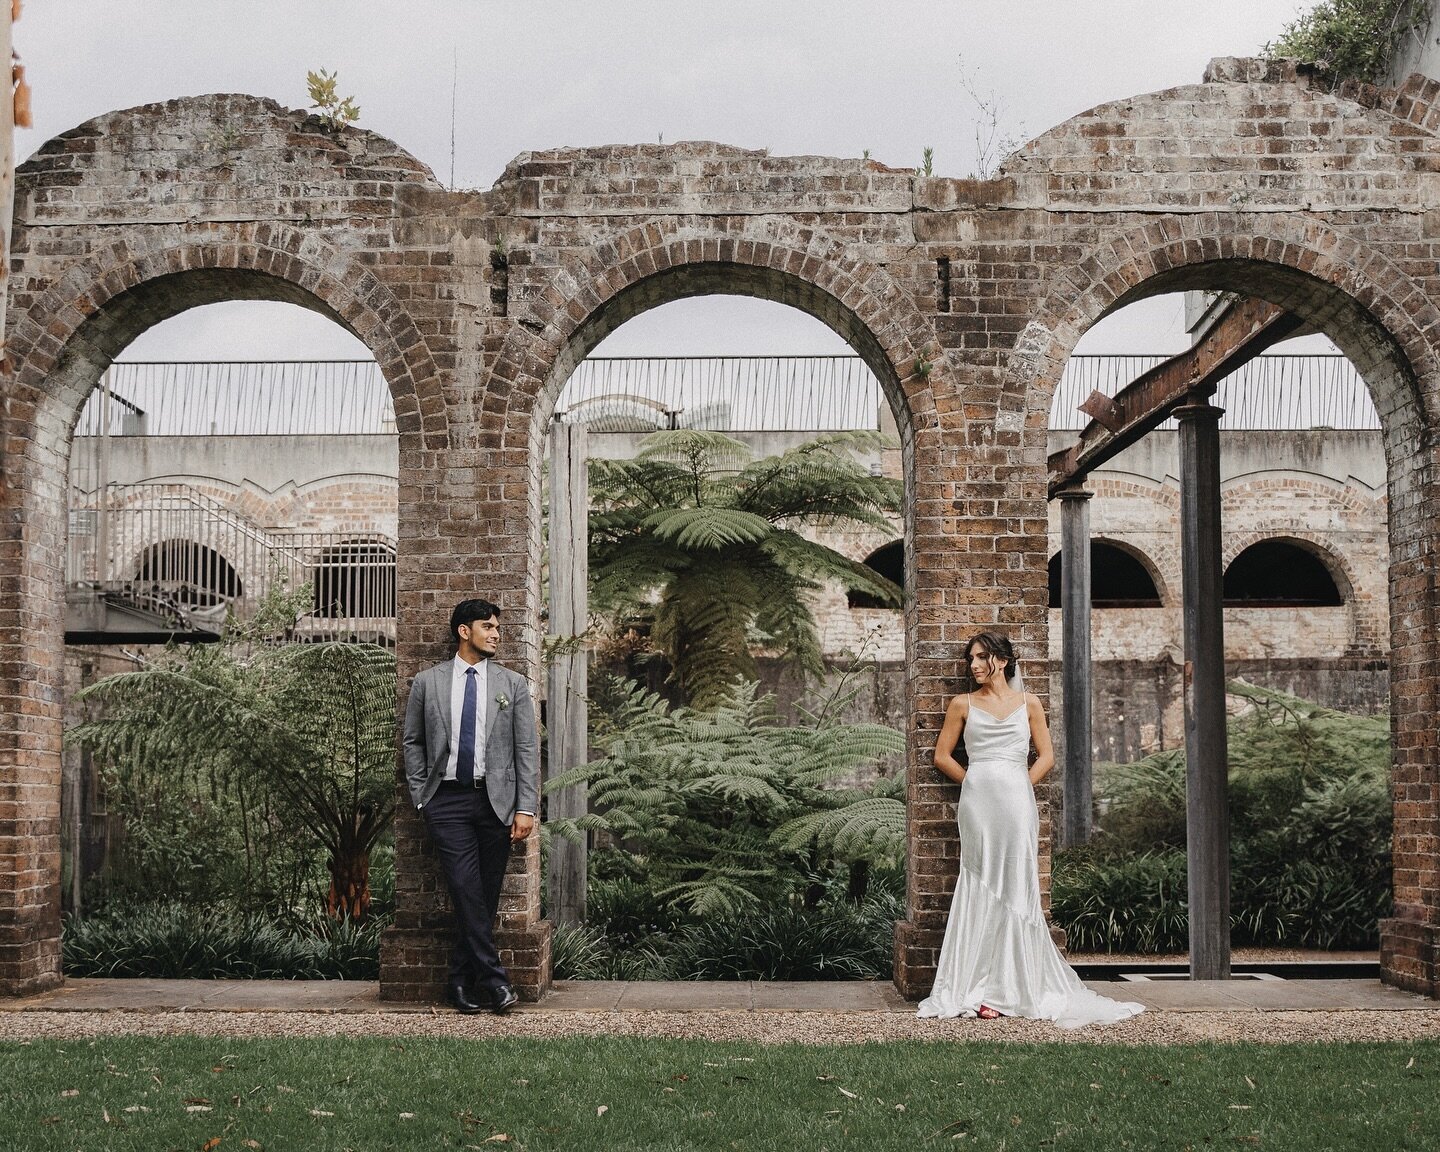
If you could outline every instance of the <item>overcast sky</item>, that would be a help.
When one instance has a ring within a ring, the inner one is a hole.
[[[1254,55],[1307,5],[1293,0],[1065,0],[884,0],[653,0],[572,2],[453,0],[28,0],[13,35],[33,89],[35,128],[18,132],[17,155],[25,158],[47,138],[106,111],[210,91],[247,92],[303,108],[307,69],[338,70],[340,91],[360,103],[360,125],[393,139],[430,166],[441,183],[487,188],[519,152],[560,146],[707,139],[789,155],[871,156],[893,166],[916,164],[931,145],[938,175],[966,175],[975,167],[973,91],[998,106],[1002,131],[1021,141],[1101,102],[1197,81],[1211,56]],[[596,350],[603,355],[845,352],[843,343],[815,320],[782,306],[725,296],[671,304],[630,321]],[[364,348],[330,322],[293,306],[238,303],[194,310],[149,331],[126,350],[125,359],[313,358],[363,356]],[[1156,301],[1089,334],[1088,351],[1174,351],[1187,343],[1176,309]]]

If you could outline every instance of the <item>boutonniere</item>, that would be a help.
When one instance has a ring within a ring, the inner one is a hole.
[[[501,693],[496,696],[495,699],[498,709],[502,711],[509,707],[510,703],[509,699],[505,694]]]

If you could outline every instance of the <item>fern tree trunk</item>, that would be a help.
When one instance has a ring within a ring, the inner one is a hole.
[[[328,916],[337,920],[348,917],[352,922],[362,922],[367,915],[371,902],[369,879],[370,855],[368,849],[348,844],[344,850],[331,856],[327,862],[331,877],[331,882],[326,905]]]

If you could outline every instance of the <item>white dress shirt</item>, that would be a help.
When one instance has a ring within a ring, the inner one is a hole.
[[[482,660],[472,666],[456,655],[453,662],[450,702],[450,731],[449,752],[444,775],[446,781],[455,781],[457,777],[460,732],[467,674],[472,667],[476,670],[477,696],[474,775],[477,782],[485,775],[485,739],[487,710],[488,660]]]

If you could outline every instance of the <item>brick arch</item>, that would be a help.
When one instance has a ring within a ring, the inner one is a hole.
[[[1137,561],[1149,576],[1155,588],[1161,607],[1171,607],[1171,582],[1161,564],[1146,550],[1128,539],[1121,533],[1092,530],[1090,544],[1102,543],[1124,553]],[[1047,562],[1053,562],[1060,554],[1059,547],[1050,547]]]
[[[58,420],[68,436],[99,373],[142,331],[189,308],[228,300],[261,299],[292,303],[327,316],[361,340],[374,355],[393,396],[397,430],[403,438],[418,434],[426,447],[442,447],[449,441],[439,370],[413,320],[386,286],[363,266],[318,235],[276,222],[183,230],[137,228],[127,237],[68,267],[10,327],[7,346],[17,396],[29,394],[40,424]]]
[[[1162,607],[1170,607],[1172,594],[1170,582],[1161,566],[1149,553],[1120,534],[1101,532],[1092,533],[1092,542],[1104,543],[1131,556],[1146,570],[1154,584]]]
[[[543,429],[566,378],[606,335],[641,312],[683,298],[713,294],[751,295],[796,307],[827,324],[850,343],[880,380],[907,444],[916,428],[935,424],[934,389],[944,385],[946,368],[931,323],[883,268],[852,256],[844,244],[816,228],[794,227],[781,238],[767,232],[751,235],[719,229],[705,237],[674,219],[633,228],[588,249],[580,262],[557,276],[525,306],[528,314],[511,331],[492,369],[479,426],[508,447],[517,428],[515,407],[528,419],[531,435]],[[934,367],[917,371],[922,360]]]
[[[1248,532],[1232,536],[1226,533],[1222,561],[1225,569],[1244,549],[1265,539],[1281,539],[1295,542],[1315,554],[1331,574],[1344,601],[1350,620],[1350,644],[1354,649],[1371,652],[1382,649],[1386,626],[1387,588],[1384,581],[1367,581],[1362,575],[1368,568],[1344,541],[1331,533],[1315,531],[1289,517],[1268,513]],[[1221,492],[1222,510],[1252,502],[1262,505],[1302,491],[1320,497],[1351,518],[1368,518],[1385,512],[1383,499],[1368,499],[1351,487],[1328,478],[1262,473],[1224,485]]]
[[[1353,605],[1357,586],[1353,565],[1343,550],[1335,547],[1333,540],[1326,535],[1284,523],[1261,526],[1234,538],[1227,537],[1222,554],[1222,567],[1227,571],[1236,558],[1253,545],[1268,541],[1275,541],[1294,544],[1313,555],[1327,570],[1347,606]]]
[[[830,325],[859,351],[884,386],[901,433],[906,491],[913,489],[915,454],[938,449],[940,417],[933,395],[953,386],[932,327],[911,298],[883,269],[848,255],[845,245],[811,227],[759,224],[757,234],[724,232],[698,238],[692,225],[667,217],[600,241],[538,288],[510,330],[478,397],[477,448],[504,462],[493,472],[492,490],[502,492],[510,509],[523,499],[529,514],[524,533],[508,544],[525,555],[523,574],[512,567],[499,575],[494,590],[520,596],[526,603],[521,643],[532,666],[538,668],[538,626],[540,558],[540,459],[545,429],[563,384],[575,367],[610,331],[647,309],[682,298],[711,294],[748,294],[801,308]],[[947,414],[950,427],[963,427],[963,413]],[[907,549],[907,577],[915,566]],[[922,356],[932,367],[916,370]],[[907,521],[914,501],[906,499]]]
[[[1236,499],[1253,495],[1292,495],[1299,491],[1322,497],[1347,512],[1368,516],[1384,510],[1386,501],[1383,495],[1368,495],[1351,484],[1327,476],[1286,471],[1257,471],[1227,482],[1222,489],[1222,502],[1228,502],[1234,493]]]
[[[1268,541],[1276,541],[1296,545],[1313,556],[1328,572],[1340,595],[1345,616],[1344,647],[1352,652],[1362,648],[1361,637],[1374,631],[1366,612],[1367,600],[1358,595],[1354,566],[1342,550],[1335,547],[1334,542],[1321,534],[1287,524],[1274,524],[1257,528],[1233,539],[1227,538],[1222,555],[1222,564],[1226,572],[1237,557],[1252,545]]]
[[[491,472],[492,490],[525,498],[524,535],[517,531],[504,545],[511,563],[523,559],[523,575],[511,569],[501,576],[506,589],[524,603],[522,643],[537,667],[540,560],[540,458],[546,425],[562,387],[575,366],[613,329],[643,311],[674,300],[706,294],[746,294],[794,306],[818,318],[847,339],[881,381],[899,427],[904,457],[906,581],[912,592],[904,607],[906,659],[916,662],[920,602],[933,575],[916,563],[917,553],[937,554],[944,542],[934,537],[918,542],[914,524],[917,458],[939,455],[941,417],[934,394],[957,388],[932,324],[886,270],[854,255],[853,248],[808,225],[750,219],[700,235],[692,218],[666,217],[601,239],[535,289],[499,351],[483,392],[483,407],[476,415],[478,447],[505,461],[503,479]],[[944,414],[948,430],[963,428],[966,418],[957,405]],[[907,727],[907,762],[914,762],[919,739],[914,724]],[[937,898],[930,892],[906,898],[908,907]],[[907,700],[914,692],[914,677],[906,680]],[[538,878],[537,855],[527,865]]]
[[[1020,338],[1006,372],[1011,386],[1034,388],[1048,406],[1066,359],[1084,330],[1107,313],[1148,296],[1187,289],[1220,288],[1260,297],[1293,312],[1330,337],[1362,373],[1380,415],[1386,460],[1390,539],[1390,699],[1408,703],[1392,721],[1391,757],[1393,794],[1398,797],[1413,787],[1430,797],[1435,765],[1432,718],[1436,703],[1434,619],[1440,608],[1428,562],[1440,541],[1440,528],[1431,511],[1440,501],[1435,485],[1435,429],[1440,426],[1440,361],[1428,335],[1438,329],[1440,312],[1427,293],[1381,250],[1346,235],[1317,217],[1300,213],[1201,212],[1167,215],[1138,226],[1107,233],[1084,256],[1057,270],[1049,289]],[[1394,857],[1394,918],[1381,921],[1382,970],[1385,980],[1434,993],[1434,853],[1417,851]],[[1394,840],[1413,844],[1434,833],[1434,808],[1396,804]]]
[[[15,991],[48,987],[60,981],[58,822],[47,816],[59,787],[62,724],[66,474],[71,438],[85,399],[114,356],[145,328],[193,306],[230,299],[276,299],[311,308],[346,326],[373,351],[393,393],[401,445],[439,448],[449,442],[439,371],[413,320],[375,276],[326,240],[283,223],[252,223],[127,228],[125,236],[66,266],[24,309],[12,312],[3,451],[0,456],[7,521],[3,539],[23,558],[24,580],[15,580],[7,608],[28,625],[12,630],[0,650],[0,690],[10,702],[0,715],[0,759],[10,771],[0,779],[0,794],[21,814],[0,835],[24,827],[34,847],[26,873],[17,879],[32,896],[0,928],[0,982]]]
[[[1257,296],[1293,311],[1330,337],[1360,371],[1371,391],[1384,428],[1388,464],[1392,469],[1404,465],[1404,436],[1427,424],[1440,423],[1416,381],[1440,378],[1440,361],[1425,333],[1440,322],[1440,311],[1399,267],[1379,252],[1313,218],[1296,215],[1207,212],[1166,217],[1131,230],[1112,233],[1067,268],[1058,269],[1051,288],[1020,337],[1007,372],[1008,388],[1039,388],[1048,405],[1070,353],[1084,331],[1107,314],[1149,296],[1192,289],[1220,288]]]

